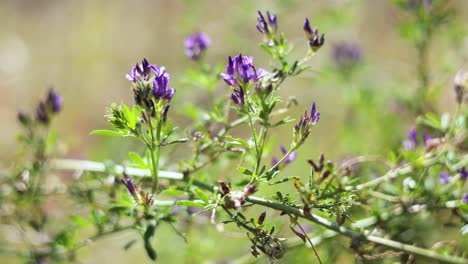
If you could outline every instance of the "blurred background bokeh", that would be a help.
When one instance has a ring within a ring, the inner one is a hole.
[[[278,14],[279,29],[296,46],[291,58],[301,58],[308,50],[302,27],[305,16],[326,36],[325,45],[312,60],[310,71],[285,83],[281,91],[284,99],[295,96],[300,104],[288,114],[296,118],[315,100],[321,113],[321,119],[308,142],[299,152],[298,163],[325,152],[329,158],[336,160],[361,153],[382,154],[400,144],[416,117],[408,113],[400,101],[413,95],[417,86],[417,53],[413,45],[401,37],[401,22],[411,18],[390,1],[384,0],[249,1],[245,0],[234,1],[182,0],[167,1],[121,0],[79,0],[74,1],[54,0],[1,0],[0,5],[0,163],[2,168],[10,167],[15,158],[15,136],[19,128],[16,120],[18,110],[31,111],[51,86],[64,96],[64,109],[54,126],[66,146],[65,157],[120,162],[127,157],[128,150],[143,149],[131,140],[125,141],[88,135],[94,129],[109,128],[105,118],[105,109],[113,102],[132,102],[132,93],[125,75],[135,63],[145,57],[151,62],[166,67],[171,76],[171,86],[178,90],[172,104],[173,123],[188,134],[193,128],[192,122],[185,114],[188,101],[203,108],[208,102],[207,92],[182,82],[182,77],[188,68],[196,65],[185,56],[183,40],[193,32],[202,31],[209,35],[212,41],[205,58],[206,64],[225,64],[227,56],[240,53],[253,56],[257,67],[270,68],[271,61],[259,47],[262,38],[256,29],[256,10],[269,10]],[[457,13],[451,23],[440,28],[431,40],[428,61],[430,72],[430,83],[435,98],[434,111],[439,112],[455,110],[452,82],[456,72],[468,63],[468,0],[450,1]],[[187,244],[168,230],[158,233],[157,243],[162,263],[199,263],[203,260],[234,259],[248,252],[249,245],[243,234],[221,235],[211,226],[193,232],[200,232],[198,239]],[[146,258],[141,250],[122,251],[121,247],[128,241],[132,234],[123,233],[80,251],[84,263],[145,263]],[[341,43],[354,43],[360,51],[358,65],[350,77],[343,77],[333,58],[334,47]],[[276,144],[289,144],[291,127],[287,126],[273,134]],[[229,88],[220,80],[217,95],[226,96]],[[291,173],[300,173],[305,166],[296,166],[286,169]],[[200,259],[191,259],[195,255]]]

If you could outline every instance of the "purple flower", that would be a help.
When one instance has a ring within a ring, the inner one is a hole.
[[[422,137],[424,145],[425,146],[427,146],[429,142],[433,139],[430,135],[428,135],[426,131],[423,131],[422,133]]]
[[[467,204],[468,204],[468,193],[464,193],[463,198],[463,202]]]
[[[259,10],[257,19],[258,23],[256,27],[260,33],[265,33],[268,35],[276,34],[278,26],[277,25],[277,18],[276,14],[270,14],[268,10],[266,13],[267,20],[264,16]]]
[[[292,152],[284,159],[283,163],[286,164],[290,163],[295,160],[297,156],[297,152]],[[280,148],[281,152],[283,156],[284,157],[287,153],[288,152],[284,145],[281,145]],[[274,166],[278,164],[279,160],[278,158],[274,156],[272,159],[272,165]]]
[[[201,32],[197,32],[189,36],[184,42],[184,43],[186,50],[186,55],[193,60],[198,60],[201,56],[205,49],[211,44],[211,40],[206,34]]]
[[[244,92],[242,87],[238,89],[240,90],[234,89],[232,95],[231,93],[231,98],[235,104],[240,105],[244,105],[245,101],[244,96]]]
[[[221,73],[221,76],[228,85],[234,87],[242,87],[246,84],[258,81],[262,77],[263,71],[262,69],[256,70],[253,64],[253,58],[251,57],[243,56],[240,54],[233,58],[229,55],[228,62],[226,69],[226,73]]]
[[[292,163],[290,162],[294,161],[297,155],[297,152],[291,152],[290,154],[284,161],[285,164]],[[280,148],[283,155],[284,157],[287,153],[287,151],[284,145],[281,145]]]
[[[338,43],[333,46],[332,54],[333,60],[336,66],[341,69],[342,68],[346,68],[351,67],[357,64],[361,60],[362,56],[362,52],[360,46],[354,43],[340,42],[342,43]]]
[[[310,48],[315,52],[316,51],[324,44],[324,35],[323,33],[320,37],[318,32],[318,28],[312,29],[311,27],[308,19],[306,17],[305,19],[303,28],[307,39],[308,39]]]
[[[155,78],[153,82],[153,88],[152,92],[155,99],[158,100],[165,100],[170,101],[173,96],[175,93],[175,89],[171,88],[170,90],[169,85],[169,81],[170,77],[168,73],[165,72],[165,69],[166,68],[162,67],[155,71]]]
[[[305,113],[303,117],[301,117],[300,121],[295,125],[294,130],[294,143],[297,144],[302,144],[305,140],[309,134],[312,127],[314,125],[319,121],[320,117],[320,113],[316,110],[316,106],[314,101],[311,108],[310,115],[309,115],[306,110]]]
[[[126,180],[122,178],[120,178],[120,182],[125,185],[128,190],[133,197],[136,193],[135,187],[133,183],[132,182],[132,178],[130,178]]]
[[[441,172],[440,175],[440,179],[439,181],[441,184],[445,184],[449,183],[451,178],[450,177],[447,172]]]
[[[403,141],[404,149],[409,150],[415,149],[418,144],[417,133],[416,128],[413,127],[410,131],[408,135],[408,140]]]
[[[145,57],[140,64],[137,63],[132,69],[130,74],[126,74],[126,78],[130,81],[134,83],[139,83],[143,81],[149,81],[152,75],[150,74],[153,72],[158,72],[159,70],[158,66],[153,64],[149,64]]]
[[[460,179],[465,180],[468,178],[468,172],[465,167],[462,168],[456,171],[460,173]]]
[[[51,88],[49,91],[46,101],[46,103],[49,109],[51,109],[53,113],[59,113],[62,108],[63,103],[63,99],[62,96],[54,92],[55,91]]]
[[[48,124],[50,120],[49,115],[47,112],[47,108],[45,103],[44,102],[40,102],[36,109],[36,120],[40,123],[44,124]]]

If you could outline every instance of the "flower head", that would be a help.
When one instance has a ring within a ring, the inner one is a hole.
[[[354,43],[342,42],[334,45],[332,52],[332,57],[335,64],[339,69],[348,68],[353,66],[360,62],[362,58],[362,52],[360,46]]]
[[[262,68],[257,71],[253,63],[253,58],[251,57],[243,56],[240,54],[233,58],[230,55],[228,59],[228,63],[226,66],[226,72],[221,74],[221,76],[228,85],[234,87],[242,87],[246,84],[251,83],[258,81],[262,76],[263,72]]]
[[[460,179],[465,180],[468,178],[468,172],[465,167],[460,168],[457,172],[459,172],[460,176]]]
[[[133,196],[136,194],[135,186],[132,182],[132,178],[125,179],[121,178],[120,177],[120,182],[125,185],[130,194]]]
[[[48,93],[48,95],[46,100],[46,104],[49,109],[54,113],[59,113],[62,108],[63,103],[63,99],[61,95],[58,94],[51,88]]]
[[[152,91],[153,95],[156,100],[165,100],[170,101],[175,93],[175,89],[171,88],[169,88],[169,81],[170,77],[168,73],[166,73],[165,69],[166,68],[162,67],[155,72],[155,77],[153,83],[153,87]]]
[[[284,164],[288,164],[292,162],[296,159],[297,155],[297,152],[294,151],[290,153],[283,161]],[[280,148],[281,152],[283,156],[283,157],[287,155],[289,153],[284,145],[281,145]],[[272,166],[274,166],[278,164],[279,160],[278,158],[274,156],[272,159]]]
[[[440,175],[440,179],[439,181],[441,184],[445,184],[449,183],[451,178],[450,177],[447,172],[441,172]]]
[[[185,39],[184,43],[186,50],[186,55],[193,60],[198,60],[206,49],[211,43],[211,39],[206,34],[201,32],[198,32],[191,35],[187,38]]]
[[[321,46],[323,46],[325,39],[324,40],[324,35],[323,33],[320,37],[318,32],[318,28],[312,29],[311,27],[308,19],[306,17],[305,19],[303,28],[307,39],[309,41],[309,45],[312,50],[312,51],[316,52]]]
[[[137,63],[131,70],[130,74],[126,74],[126,78],[130,81],[136,84],[144,81],[148,82],[152,76],[152,73],[159,71],[159,69],[157,65],[151,64],[144,58],[140,64]]]
[[[48,124],[50,120],[49,115],[47,112],[47,108],[45,103],[44,102],[40,102],[37,107],[36,110],[36,120],[40,123],[44,124]]]
[[[63,103],[63,99],[61,95],[57,94],[52,88],[49,91],[45,100],[40,102],[39,103],[36,109],[36,118],[37,122],[44,124],[48,124],[50,121],[51,117],[55,114],[59,113],[61,111]]]
[[[406,150],[410,150],[414,149],[418,145],[417,132],[415,127],[411,128],[408,134],[408,139],[403,142],[404,147]]]
[[[468,193],[464,193],[463,198],[463,202],[467,204],[468,204]]]
[[[243,88],[239,88],[239,90],[235,89],[234,90],[232,94],[231,93],[231,98],[235,104],[240,105],[244,105],[245,101],[244,97],[244,93]]]
[[[312,127],[313,126],[319,121],[320,117],[320,114],[316,109],[315,101],[312,105],[310,112],[310,116],[305,110],[305,113],[303,117],[301,117],[300,121],[295,125],[294,130],[294,143],[297,144],[302,144],[308,136]]]
[[[258,23],[256,26],[259,32],[264,33],[270,36],[274,34],[276,34],[278,26],[277,23],[277,18],[276,14],[270,14],[268,10],[266,13],[266,20],[265,17],[261,12],[262,11],[258,11],[258,15],[257,19]]]

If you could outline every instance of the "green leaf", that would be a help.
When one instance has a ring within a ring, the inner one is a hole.
[[[73,216],[70,216],[70,221],[72,221],[76,226],[81,227],[85,227],[91,224],[90,223],[90,222],[84,218],[80,216],[75,215],[71,215]]]
[[[131,111],[126,104],[122,104],[122,107],[127,124],[131,129],[135,129],[137,118],[136,112],[136,108],[133,108]]]
[[[248,169],[244,167],[239,167],[238,170],[239,172],[245,175],[251,176],[252,174],[253,176],[253,172]]]
[[[137,153],[133,152],[130,152],[128,155],[131,160],[141,168],[148,168],[148,166],[144,161],[142,157]]]
[[[170,187],[170,188],[164,190],[160,193],[162,194],[170,196],[179,196],[187,194],[187,192],[180,190],[174,187]]]
[[[242,146],[247,149],[250,149],[250,144],[246,141],[242,139],[238,138],[235,138],[229,135],[227,135],[226,138],[227,139],[232,141],[227,142],[227,145],[230,146]]]
[[[195,188],[193,191],[197,197],[201,199],[205,204],[208,204],[209,203],[209,199],[205,194],[203,191],[198,188]]]
[[[91,132],[90,135],[94,135],[109,136],[113,136],[122,137],[124,136],[121,132],[109,130],[95,130]]]
[[[176,202],[176,205],[181,206],[193,207],[204,208],[205,206],[205,204],[200,200],[190,201],[192,200],[181,200]]]

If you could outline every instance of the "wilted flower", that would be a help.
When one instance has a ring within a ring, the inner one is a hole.
[[[311,27],[308,19],[306,17],[305,19],[303,28],[307,39],[308,39],[310,48],[315,52],[324,44],[324,35],[323,33],[320,37],[318,32],[318,28],[312,29]]]
[[[334,45],[332,51],[332,57],[335,64],[339,69],[348,69],[353,66],[360,62],[362,56],[362,52],[360,46],[354,43],[342,42]]]
[[[446,184],[450,182],[450,177],[447,172],[441,172],[440,174],[440,178],[439,182],[442,184]]]
[[[323,152],[320,156],[319,160],[316,164],[313,160],[308,160],[308,163],[313,167],[314,171],[314,172],[321,173],[324,167],[324,162],[325,160]]]
[[[127,189],[134,199],[136,203],[137,203],[146,207],[147,207],[151,206],[154,202],[153,195],[148,192],[145,192],[139,188],[139,187],[132,183],[132,178],[125,179],[121,178],[120,182],[125,185]]]
[[[303,117],[301,117],[300,121],[295,125],[294,130],[294,143],[299,145],[303,143],[308,136],[313,125],[314,125],[319,121],[320,117],[320,113],[316,110],[316,106],[314,101],[311,108],[310,115],[309,115],[306,110],[305,113]]]
[[[272,35],[276,34],[278,26],[277,25],[277,18],[276,14],[270,14],[268,10],[266,13],[266,20],[265,17],[259,10],[258,12],[258,18],[257,16],[258,23],[256,27],[257,28],[259,32],[264,33],[268,36],[272,36]]]
[[[460,173],[460,177],[462,180],[466,180],[468,177],[468,172],[465,167],[460,168],[457,172],[459,172]]]
[[[186,55],[193,60],[198,60],[206,49],[211,43],[211,39],[206,34],[201,32],[197,32],[189,36],[184,42],[184,43],[186,50]]]
[[[261,78],[263,73],[263,69],[256,70],[253,64],[253,58],[251,57],[243,56],[240,54],[233,58],[230,55],[228,59],[228,63],[226,66],[226,73],[221,73],[221,76],[228,85],[235,88],[242,87],[249,83],[252,83],[257,81]]]
[[[454,81],[454,88],[456,97],[456,101],[458,104],[462,104],[464,99],[464,92],[468,83],[468,72],[465,72],[461,70],[456,74]]]
[[[23,112],[19,112],[17,116],[18,120],[21,124],[25,126],[29,124],[31,120],[28,114],[27,114]]]

